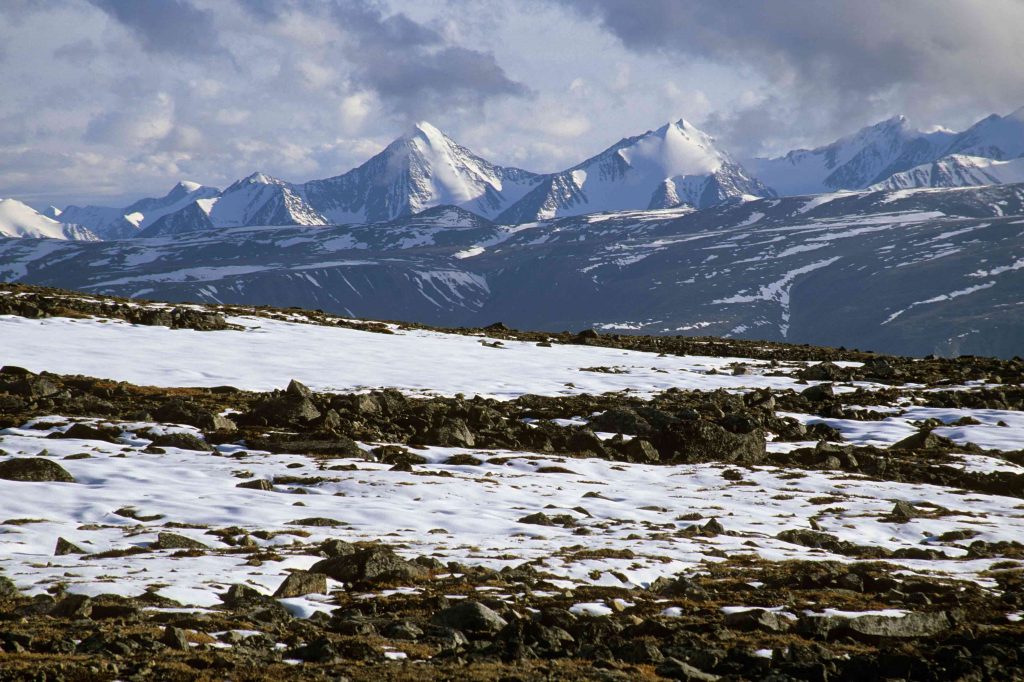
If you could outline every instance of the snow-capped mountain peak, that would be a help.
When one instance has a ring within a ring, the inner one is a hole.
[[[269,175],[261,171],[255,171],[248,176],[237,181],[228,187],[224,192],[225,194],[236,190],[241,187],[249,185],[277,185],[282,186],[288,184],[284,181],[275,177]]]
[[[599,154],[569,169],[549,176],[535,189],[498,217],[499,221],[512,223],[597,212],[645,208],[667,208],[683,204],[701,208],[718,203],[730,197],[771,196],[771,191],[749,175],[723,150],[718,147],[713,138],[682,118],[636,136],[623,139]]]
[[[945,151],[943,155],[958,154],[986,157],[998,160],[1012,159],[1024,155],[1024,106],[1005,116],[993,114],[981,120],[955,137]]]
[[[895,173],[935,159],[948,144],[952,134],[942,130],[927,133],[914,129],[904,115],[895,115],[823,146],[812,149],[797,149],[777,158],[758,158],[747,162],[755,175],[782,195],[814,194],[847,189],[860,189],[881,181]]]
[[[461,207],[485,217],[492,217],[523,195],[536,184],[538,175],[519,169],[498,166],[476,155],[428,122],[421,121],[375,156],[360,166],[340,176],[306,183],[303,187],[306,198],[333,222],[379,222],[419,212],[429,207],[448,204]]]
[[[19,238],[45,238],[65,240],[97,241],[99,238],[88,229],[79,225],[61,223],[42,214],[26,204],[14,199],[0,199],[0,237]]]

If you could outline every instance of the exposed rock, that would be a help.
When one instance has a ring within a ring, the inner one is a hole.
[[[313,593],[322,594],[327,594],[327,576],[323,574],[303,571],[292,571],[285,579],[274,593],[275,598],[285,598],[298,597]]]
[[[55,381],[44,375],[37,375],[21,368],[6,366],[0,374],[0,391],[32,400],[50,396],[58,393],[62,389]]]
[[[356,546],[350,543],[341,540],[334,539],[324,542],[320,547],[320,551],[328,557],[332,558],[354,554],[357,550]]]
[[[213,451],[213,447],[203,440],[193,434],[185,432],[175,432],[155,436],[152,440],[152,444],[159,447],[173,447],[181,449],[199,451]]]
[[[155,549],[180,549],[203,550],[210,548],[203,543],[179,534],[168,532],[159,532],[157,541],[151,546]]]
[[[9,599],[17,597],[20,593],[14,583],[8,578],[6,576],[0,575],[0,599]]]
[[[795,621],[776,612],[762,609],[751,609],[751,610],[735,612],[726,615],[725,622],[727,626],[743,630],[765,630],[773,632],[785,632],[791,629]]]
[[[929,430],[922,430],[891,445],[890,449],[897,450],[957,449],[956,443],[949,439],[938,435]]]
[[[903,521],[907,521],[924,515],[919,509],[912,504],[903,500],[899,500],[895,504],[890,514],[893,519]]]
[[[475,437],[464,420],[457,418],[445,420],[445,422],[431,430],[427,435],[430,440],[438,445],[448,447],[473,447],[476,443]]]
[[[58,537],[54,552],[55,556],[60,556],[74,554],[86,554],[86,551],[62,537]]]
[[[660,676],[665,678],[687,682],[715,682],[721,678],[717,675],[707,673],[687,663],[674,658],[668,658],[656,667],[656,673]]]
[[[658,451],[648,440],[641,438],[634,438],[624,444],[621,450],[624,455],[625,461],[639,463],[657,463],[660,459],[660,455]]]
[[[471,455],[463,453],[460,453],[448,458],[444,463],[447,465],[468,466],[478,466],[484,463],[483,461]]]
[[[236,485],[237,488],[241,488],[265,491],[273,491],[273,485],[270,481],[263,479],[255,479],[242,482]]]
[[[424,579],[428,574],[427,570],[398,556],[391,548],[384,545],[375,545],[352,553],[322,560],[312,566],[311,571],[324,574],[332,579],[351,584],[407,583]]]
[[[463,600],[443,610],[434,615],[432,619],[434,623],[472,634],[491,633],[497,632],[507,625],[507,621],[494,611],[480,602],[469,600]]]
[[[66,470],[57,463],[43,457],[33,457],[29,458],[12,458],[0,463],[0,479],[31,482],[75,482],[74,477]]]
[[[547,515],[543,512],[536,512],[536,513],[521,517],[517,522],[527,524],[547,526],[554,526],[573,527],[577,525],[575,518],[570,515],[564,514]]]
[[[715,461],[744,464],[756,464],[762,461],[766,455],[765,436],[760,430],[740,434],[731,432],[715,423],[704,420],[687,420],[673,425],[667,430],[653,437],[654,442],[662,453],[662,461],[692,462]]]
[[[247,445],[253,449],[264,450],[275,453],[304,454],[326,459],[339,458],[359,457],[364,454],[354,440],[343,435],[336,434],[328,438],[312,438],[294,437],[252,438],[246,440]]]
[[[160,642],[172,649],[180,651],[186,651],[190,650],[190,644],[185,630],[171,626],[166,626],[160,640]]]
[[[811,402],[820,402],[830,400],[835,397],[835,393],[831,383],[822,383],[810,387],[802,391],[801,395]]]
[[[66,596],[58,602],[52,612],[52,616],[73,619],[87,618],[91,615],[93,607],[93,601],[90,597],[80,594],[71,594]]]
[[[98,440],[112,443],[116,443],[121,432],[107,429],[103,429],[81,423],[75,423],[68,429],[62,433],[58,432],[51,434],[49,438],[81,439],[86,440]]]
[[[166,402],[153,412],[153,416],[156,420],[164,423],[185,424],[197,427],[205,431],[234,431],[237,427],[233,421],[217,412],[194,404],[181,399],[177,399]]]
[[[805,630],[809,627],[819,632],[826,631],[829,638],[844,635],[867,641],[882,639],[907,639],[934,636],[949,629],[951,625],[946,612],[913,612],[897,616],[867,615],[850,618],[813,617],[804,620],[818,620],[822,622],[805,624],[801,620],[801,629]]]

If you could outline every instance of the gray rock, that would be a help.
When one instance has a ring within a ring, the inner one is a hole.
[[[171,447],[188,450],[201,451],[212,451],[213,447],[203,440],[191,433],[176,432],[155,436],[152,440],[152,445],[160,447]]]
[[[730,613],[725,618],[726,626],[742,630],[764,630],[774,632],[786,632],[792,628],[795,621],[772,611],[761,609],[752,609],[752,610]]]
[[[0,479],[31,482],[75,482],[74,477],[66,470],[57,463],[42,457],[35,457],[31,458],[13,458],[0,463]]]
[[[660,455],[658,451],[648,440],[640,438],[634,438],[624,444],[622,451],[625,456],[626,461],[637,463],[655,463],[660,461]]]
[[[954,449],[958,447],[955,442],[947,438],[938,435],[928,430],[922,430],[890,446],[890,449],[899,450],[942,449]]]
[[[799,625],[800,632],[806,635],[833,638],[839,636],[847,636],[864,641],[872,642],[884,639],[910,639],[934,636],[949,629],[951,624],[946,612],[914,612],[900,616],[866,615],[853,618],[825,617],[810,617],[801,619]]]
[[[6,576],[0,575],[0,599],[10,599],[18,597],[20,593],[14,583],[8,578]]]
[[[203,550],[210,548],[203,543],[179,534],[168,532],[160,532],[157,541],[151,546],[155,549],[192,549]]]
[[[382,583],[402,583],[415,582],[428,576],[427,570],[400,557],[389,547],[381,544],[364,549],[358,550],[354,553],[322,560],[313,565],[311,572],[321,573],[340,582],[377,584]]]
[[[895,519],[906,521],[922,516],[923,514],[919,509],[912,504],[901,500],[896,502],[890,514]]]
[[[507,621],[494,611],[480,602],[468,600],[464,600],[435,614],[431,621],[436,624],[464,632],[476,634],[497,632],[507,625]]]
[[[61,599],[54,608],[51,615],[64,618],[75,619],[87,618],[92,614],[93,603],[92,599],[85,595],[77,594],[70,594]]]
[[[273,491],[273,485],[270,481],[263,479],[255,479],[242,482],[236,485],[237,488],[251,489],[265,491]]]
[[[341,540],[334,539],[324,542],[320,547],[320,551],[328,557],[333,558],[354,554],[357,550],[356,546],[350,543]]]
[[[164,630],[160,642],[164,644],[172,649],[182,651],[188,651],[190,647],[186,631],[177,627],[167,626]]]
[[[672,658],[667,658],[665,661],[658,665],[655,671],[659,676],[670,679],[679,680],[686,682],[715,682],[721,678],[717,675],[707,673],[685,662]]]
[[[835,393],[832,384],[828,383],[824,383],[809,387],[801,392],[801,395],[812,402],[820,402],[830,400],[835,397]]]
[[[59,537],[56,542],[55,550],[54,552],[55,556],[60,556],[72,554],[86,554],[87,552],[78,546],[62,537]]]
[[[293,396],[310,399],[313,398],[313,393],[311,389],[296,380],[292,379],[286,389],[286,394]]]
[[[299,597],[308,594],[327,594],[327,575],[303,571],[292,571],[285,579],[274,593],[274,597],[281,598]]]

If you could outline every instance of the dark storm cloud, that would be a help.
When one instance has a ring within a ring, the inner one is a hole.
[[[93,5],[102,10],[133,33],[147,51],[187,56],[194,56],[222,52],[211,13],[198,8],[185,0],[89,0]]]
[[[386,15],[378,4],[366,0],[302,1],[285,3],[261,1],[246,7],[258,15],[277,19],[293,10],[319,16],[335,25],[345,36],[346,44],[339,47],[356,83],[375,92],[396,113],[411,118],[433,115],[451,108],[477,106],[493,97],[529,95],[530,91],[525,85],[510,78],[491,53],[451,44],[436,29],[418,22],[402,13]]]
[[[661,53],[748,69],[777,87],[765,101],[751,106],[759,111],[734,111],[719,116],[717,123],[741,136],[751,137],[759,125],[770,125],[773,118],[785,117],[784,107],[805,111],[810,107],[820,108],[832,125],[841,127],[887,107],[926,114],[947,111],[951,102],[971,100],[978,107],[1006,111],[1024,104],[1024,81],[1019,66],[1024,60],[1024,3],[1017,0],[903,0],[894,3],[888,0],[774,0],[770,2],[723,2],[715,0],[553,0],[595,20],[636,53]]]
[[[447,44],[436,30],[415,21],[400,13],[385,17],[377,7],[358,0],[339,0],[331,5],[333,17],[354,40],[354,47],[347,54],[356,66],[357,77],[364,85],[373,89],[386,101],[403,113],[414,116],[432,113],[448,99],[450,104],[478,105],[488,98],[503,95],[520,96],[529,93],[525,86],[509,78],[490,53]]]

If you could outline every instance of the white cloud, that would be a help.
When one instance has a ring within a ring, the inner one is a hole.
[[[5,194],[52,204],[162,193],[183,174],[196,181],[222,186],[257,169],[295,181],[335,175],[364,161],[403,131],[412,118],[426,117],[478,153],[498,163],[542,171],[561,170],[620,140],[681,116],[709,127],[735,150],[820,143],[901,110],[923,125],[961,127],[993,111],[1005,113],[1024,103],[1024,86],[1017,72],[1024,43],[1019,33],[1020,4],[1005,0],[981,4],[952,0],[916,19],[893,4],[840,0],[836,8],[846,26],[814,23],[823,36],[809,36],[800,23],[774,18],[743,28],[746,44],[729,34],[734,20],[703,0],[693,0],[710,18],[703,23],[677,20],[677,0],[650,0],[642,14],[628,0],[498,2],[373,0],[258,2],[246,0],[174,0],[153,16],[141,10],[147,3],[72,0],[56,3],[20,3],[17,13],[0,3],[0,186]],[[813,69],[816,60],[839,66],[856,98],[834,97],[832,82]],[[871,11],[893,24],[875,33],[846,34],[873,21]],[[918,54],[920,62],[910,61],[876,67],[881,54]],[[841,54],[867,54],[861,71],[833,57]],[[201,42],[178,31],[202,18]],[[617,19],[621,7],[634,24]]]

